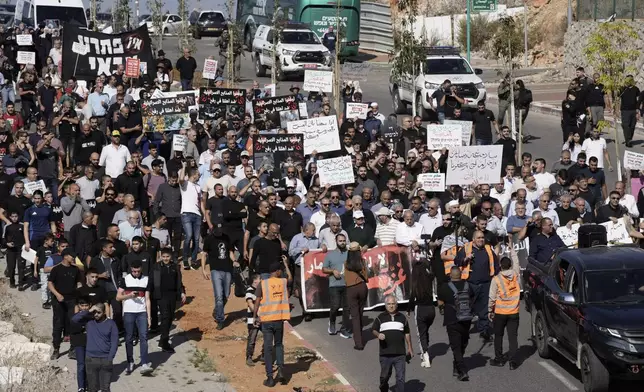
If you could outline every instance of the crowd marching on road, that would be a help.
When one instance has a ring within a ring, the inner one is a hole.
[[[546,265],[564,242],[556,232],[560,228],[623,221],[632,240],[644,240],[644,196],[628,193],[626,183],[607,184],[605,170],[613,171],[610,155],[597,125],[606,106],[603,88],[579,69],[562,104],[563,145],[560,160],[547,163],[537,150],[517,156],[517,144],[505,120],[512,87],[521,122],[526,120],[533,97],[522,81],[505,79],[499,87],[499,118],[481,101],[473,108],[457,106],[446,110],[444,97],[452,91],[449,80],[444,82],[429,124],[411,116],[382,115],[375,98],[357,90],[343,96],[342,103],[369,103],[365,120],[345,117],[343,107],[333,107],[329,96],[292,85],[290,91],[298,102],[306,103],[311,119],[337,115],[338,150],[304,155],[274,153],[274,165],[255,166],[253,145],[260,135],[288,135],[287,128],[255,117],[252,101],[267,97],[256,82],[246,91],[244,114],[202,120],[192,111],[189,122],[175,132],[148,132],[142,107],[150,97],[171,93],[173,67],[177,69],[182,90],[191,92],[197,64],[189,49],[174,63],[159,49],[154,80],[128,78],[123,65],[84,84],[72,77],[63,82],[50,64],[43,69],[1,67],[5,80],[16,80],[22,108],[16,109],[14,94],[2,89],[3,113],[0,119],[0,214],[9,288],[40,295],[43,308],[52,310],[52,362],[59,358],[63,342],[70,342],[69,355],[77,360],[78,391],[109,391],[115,355],[123,338],[127,355],[126,373],[152,374],[147,338],[160,333],[159,349],[172,354],[170,331],[177,307],[187,300],[182,271],[199,270],[213,285],[213,318],[219,330],[227,327],[225,308],[233,286],[246,292],[248,336],[246,365],[255,366],[255,340],[261,331],[267,388],[288,381],[284,371],[284,321],[291,319],[290,296],[296,297],[305,321],[312,321],[315,309],[328,309],[328,333],[353,340],[355,350],[363,351],[368,341],[362,333],[364,307],[385,306],[369,328],[379,344],[379,391],[389,391],[389,379],[395,369],[395,391],[405,391],[405,368],[418,350],[422,368],[431,368],[430,325],[441,316],[453,355],[453,376],[460,381],[470,380],[465,353],[473,330],[483,342],[495,342],[491,366],[518,368],[523,360],[517,355],[520,305],[520,264],[530,257]],[[423,175],[449,171],[449,150],[427,148],[427,139],[444,120],[473,122],[469,145],[502,147],[498,176],[489,181],[427,190]],[[627,147],[631,144],[644,97],[631,82],[622,94],[622,123]],[[334,186],[321,182],[320,161],[345,157],[350,160],[354,181]],[[401,261],[374,262],[367,255],[380,249]],[[184,148],[176,148],[172,135],[185,136]],[[413,321],[398,309],[400,301],[414,317]],[[55,37],[51,50],[55,56],[62,43]],[[504,334],[508,334],[509,354],[503,355]],[[521,255],[519,244],[529,241],[529,251]],[[213,88],[223,88],[223,78],[216,77]],[[319,266],[314,274],[308,270],[312,259]],[[15,61],[0,54],[0,64]],[[138,345],[140,359],[135,360],[134,347]],[[644,176],[644,172],[633,171],[632,177]],[[412,275],[403,286],[405,273]]]

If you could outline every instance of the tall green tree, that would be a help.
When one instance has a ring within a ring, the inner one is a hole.
[[[181,52],[185,48],[190,49],[193,53],[196,52],[196,47],[194,38],[191,32],[189,21],[186,17],[187,11],[187,5],[186,0],[178,0],[178,4],[177,13],[182,19],[181,25],[179,30],[178,39],[179,49]]]
[[[160,0],[148,0],[147,5],[151,15],[151,19],[152,25],[154,32],[153,36],[154,44],[157,50],[162,49],[163,43],[163,15],[162,11],[164,6],[164,2]]]
[[[599,80],[595,81],[604,86],[604,90],[612,98],[613,126],[615,143],[616,159],[620,161],[620,137],[617,126],[617,118],[621,105],[621,92],[631,81],[626,76],[637,73],[636,62],[640,54],[639,50],[629,47],[629,43],[635,42],[640,39],[637,30],[626,22],[601,23],[590,36],[584,49],[584,53],[589,65],[593,68],[593,71],[600,74]],[[619,175],[621,181],[621,169]]]

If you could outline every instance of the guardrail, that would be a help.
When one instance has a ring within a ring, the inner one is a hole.
[[[385,53],[393,53],[393,34],[390,7],[382,4],[361,2],[360,29],[360,45],[361,49]]]

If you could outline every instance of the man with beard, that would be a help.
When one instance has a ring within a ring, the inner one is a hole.
[[[131,161],[126,164],[126,171],[117,177],[114,183],[114,187],[118,193],[131,194],[134,198],[136,207],[144,207],[148,205],[148,196],[143,185],[143,177],[137,173],[135,163]],[[143,216],[145,219],[145,211],[143,211]]]
[[[100,131],[92,129],[91,124],[83,124],[80,135],[76,138],[72,156],[75,163],[86,165],[90,164],[90,157],[95,153],[100,153],[101,150],[104,144],[104,138]]]
[[[248,208],[242,203],[237,200],[238,196],[237,187],[231,185],[228,189],[228,196],[222,201],[222,211],[223,215],[222,228],[223,230],[231,240],[231,245],[240,252],[243,252],[244,239],[243,220],[248,217]]]
[[[337,334],[336,323],[336,317],[340,308],[342,308],[342,327],[340,330],[340,334],[343,338],[347,339],[351,338],[351,328],[346,292],[346,283],[344,279],[344,264],[347,258],[347,238],[345,234],[339,233],[335,235],[334,241],[337,245],[337,248],[328,252],[325,256],[322,269],[322,272],[329,275],[329,294],[331,302],[329,318],[328,334],[333,335]]]
[[[122,208],[122,205],[115,200],[117,193],[114,187],[108,187],[105,191],[105,200],[97,204],[93,211],[93,224],[98,227],[98,234],[100,238],[106,236],[108,227],[112,222],[115,214]]]
[[[627,208],[620,204],[620,193],[614,190],[610,192],[609,199],[609,203],[600,207],[597,211],[596,218],[596,223],[600,224],[609,221],[609,220],[616,224],[618,219],[628,215],[629,213]]]
[[[175,172],[170,172],[167,182],[160,185],[155,196],[153,207],[155,216],[162,214],[166,216],[167,220],[167,225],[173,250],[176,254],[180,248],[182,228],[181,219],[181,194],[178,182],[178,174]]]
[[[85,263],[89,262],[91,258],[90,256],[93,245],[97,240],[97,233],[96,226],[93,225],[94,215],[88,211],[82,214],[82,222],[73,226],[70,231],[68,240],[71,248],[75,253],[79,259]]]
[[[203,192],[202,201],[203,205],[202,208],[207,211],[206,218],[206,222],[208,226],[208,231],[211,232],[217,227],[222,227],[223,221],[223,188],[221,184],[216,184],[214,187],[214,195],[205,201],[207,196],[207,192]]]

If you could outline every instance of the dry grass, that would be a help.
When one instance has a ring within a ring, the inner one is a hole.
[[[34,325],[28,317],[23,316],[23,312],[15,303],[11,298],[12,297],[5,284],[0,283],[0,298],[3,298],[0,302],[0,321],[12,323],[14,332],[25,336],[32,342],[41,343],[48,343],[50,339],[38,334]]]

